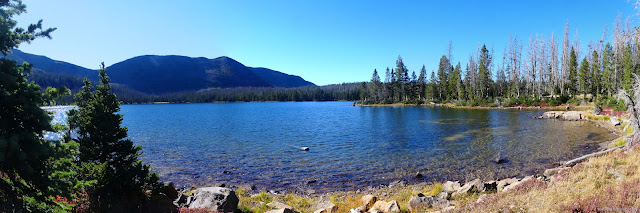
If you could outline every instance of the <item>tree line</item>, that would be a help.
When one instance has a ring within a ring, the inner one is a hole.
[[[446,103],[453,103],[457,105],[491,106],[533,105],[544,103],[555,105],[570,102],[592,101],[602,105],[620,105],[612,96],[622,89],[627,91],[631,90],[633,79],[632,75],[640,73],[640,41],[636,36],[639,32],[636,28],[632,28],[629,23],[623,25],[619,15],[614,24],[612,40],[607,40],[607,27],[603,29],[602,39],[598,41],[590,41],[586,50],[582,50],[582,44],[577,37],[571,42],[569,38],[569,21],[565,26],[561,52],[555,34],[548,36],[540,35],[530,36],[524,49],[524,42],[516,36],[510,36],[500,61],[496,62],[494,51],[483,45],[471,54],[464,65],[460,62],[454,63],[452,55],[452,44],[449,43],[448,53],[440,58],[436,71],[427,74],[424,64],[417,74],[414,70],[410,73],[400,56],[396,61],[396,66],[384,72],[385,79],[381,80],[378,70],[374,70],[371,80],[361,85],[360,102],[364,104],[387,103],[421,103],[425,102]]]

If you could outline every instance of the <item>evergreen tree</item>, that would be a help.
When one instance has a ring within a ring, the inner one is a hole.
[[[89,190],[89,194],[92,211],[122,212],[140,208],[148,200],[144,190],[151,190],[152,194],[156,194],[159,187],[158,176],[150,171],[149,166],[145,165],[139,159],[141,146],[134,146],[133,142],[127,139],[127,128],[122,126],[122,115],[117,113],[120,109],[120,103],[111,91],[110,80],[102,63],[99,71],[100,83],[92,93],[91,83],[85,78],[85,84],[80,92],[76,94],[78,109],[70,111],[69,121],[70,127],[76,131],[81,153],[79,159],[83,164],[85,179],[97,180],[97,184]]]
[[[73,143],[42,140],[44,131],[54,131],[50,123],[51,118],[47,112],[40,108],[40,104],[56,98],[57,92],[47,96],[43,95],[39,86],[32,82],[26,81],[32,66],[26,63],[19,65],[15,61],[5,57],[0,60],[0,212],[45,212],[50,211],[61,212],[70,210],[68,203],[53,200],[56,195],[71,197],[75,184],[73,171],[66,167],[62,168],[58,165],[66,165],[61,159],[66,160],[72,159]],[[17,23],[12,17],[26,12],[26,6],[20,1],[6,1],[0,1],[0,52],[5,56],[24,42],[29,42],[41,37],[50,38],[50,34],[55,28],[42,29],[42,19],[36,24],[29,25],[27,29],[17,27]]]
[[[594,50],[592,53],[592,59],[590,71],[591,71],[590,82],[590,92],[594,98],[594,102],[597,96],[603,92],[602,89],[603,80],[602,79],[602,75],[600,67],[601,66],[599,54]]]
[[[438,74],[437,72],[438,77],[437,82],[438,94],[437,98],[442,101],[447,100],[448,90],[448,77],[450,65],[449,66],[449,61],[445,55],[443,55],[440,60],[438,68]]]
[[[586,58],[583,58],[583,60],[580,66],[579,70],[579,74],[580,90],[583,94],[585,98],[586,96],[586,95],[589,91],[589,87],[590,87],[589,83],[591,75],[590,74],[590,67],[589,63]]]
[[[618,88],[614,88],[616,78],[615,78],[613,69],[612,65],[614,54],[612,47],[609,42],[607,43],[603,51],[602,62],[602,76],[601,81],[603,89],[603,93],[607,94],[607,96],[612,96],[615,91]]]
[[[492,61],[492,57],[489,52],[485,45],[483,45],[480,51],[479,63],[478,66],[478,89],[481,98],[487,98],[490,92],[491,83],[492,83],[490,70]]]
[[[461,98],[460,94],[461,78],[461,70],[459,62],[456,67],[452,70],[450,77],[448,80],[448,86],[449,96],[448,94],[449,99],[453,100],[457,100]]]

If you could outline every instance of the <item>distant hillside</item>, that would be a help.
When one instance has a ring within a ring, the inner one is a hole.
[[[310,86],[315,84],[305,80],[299,76],[291,75],[277,71],[266,68],[250,68],[254,73],[266,81],[273,86],[278,87],[290,88],[295,87]]]
[[[181,92],[191,92],[213,88],[260,87],[282,87],[286,88],[308,86],[313,86],[314,84],[294,75],[290,75],[265,68],[255,68],[247,67],[237,61],[228,57],[220,57],[213,59],[188,57],[184,56],[168,56],[146,55],[132,58],[107,67],[107,72],[113,83],[121,85],[123,89],[149,94],[161,94]],[[25,53],[19,50],[15,50],[6,57],[16,60],[20,63],[27,61],[34,65],[34,71],[31,78],[43,87],[64,85],[65,82],[71,82],[70,87],[75,88],[84,76],[88,76],[92,81],[97,81],[97,73],[93,70],[68,63],[51,59],[47,57]]]

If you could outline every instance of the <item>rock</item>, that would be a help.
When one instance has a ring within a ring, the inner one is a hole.
[[[307,182],[308,184],[312,184],[317,182],[317,180],[311,180]]]
[[[448,200],[449,198],[449,193],[443,191],[443,192],[438,193],[436,196],[436,197],[444,200]],[[417,196],[420,197],[422,196]],[[423,195],[422,197],[424,197]]]
[[[392,187],[398,186],[401,187],[405,187],[406,185],[406,181],[402,180],[396,180],[398,181],[394,181],[389,184],[390,189]]]
[[[178,206],[180,208],[186,207],[187,205],[188,198],[190,198],[190,197],[181,193],[177,199],[175,200],[174,201],[174,205]]]
[[[497,191],[497,182],[495,181],[487,181],[489,182],[484,182],[483,187],[483,191],[493,191],[493,192]]]
[[[326,203],[320,203],[313,206],[313,209],[318,209],[313,213],[337,213],[337,209],[336,205],[328,202],[324,202]]]
[[[281,209],[271,210],[264,213],[299,213],[291,209],[287,208],[283,208]]]
[[[458,181],[454,182],[450,181],[446,181],[442,186],[442,190],[449,193],[455,192],[459,190],[461,186],[459,182]]]
[[[415,178],[420,179],[424,176],[419,172],[417,172],[415,176]]]
[[[555,111],[546,111],[548,112],[544,112],[540,117],[540,118],[549,119],[553,119],[558,118],[561,114],[561,112]]]
[[[469,182],[468,182],[457,190],[457,194],[465,194],[469,192],[481,192],[483,188],[483,185],[480,179],[476,179]]]
[[[280,202],[274,201],[272,202],[271,202],[267,204],[266,205],[272,208],[277,209],[293,209],[292,207],[286,204]]]
[[[612,125],[617,126],[621,124],[620,121],[614,118],[610,118],[610,121]]]
[[[567,167],[558,167],[556,168],[546,169],[543,173],[544,177],[546,177],[548,179],[552,176],[556,175],[558,172],[566,168]]]
[[[369,209],[369,212],[373,212],[392,213],[400,213],[400,209],[398,204],[397,201],[393,200],[389,202],[381,201],[379,201],[375,202],[375,203],[371,209]]]
[[[420,212],[426,209],[434,207],[437,208],[441,209],[446,207],[449,206],[449,201],[447,200],[429,196],[425,197],[411,197],[408,203],[408,208],[410,212]]]
[[[567,111],[563,113],[562,116],[563,119],[569,121],[574,121],[581,120],[582,118],[582,114],[580,112],[576,111]]]
[[[420,197],[425,197],[425,195],[421,193],[418,193],[417,196]]]
[[[498,181],[497,186],[497,190],[498,192],[502,192],[504,188],[505,187],[511,184],[518,182],[518,179],[516,178],[508,178]]]
[[[143,212],[178,212],[178,206],[172,201],[175,200],[168,197],[168,196],[163,193],[158,193],[160,194],[153,195],[150,200],[147,207],[146,208],[145,207]]]
[[[505,192],[509,191],[513,189],[519,185],[525,182],[530,181],[528,180],[535,178],[532,176],[528,176],[519,181],[511,184],[505,187],[504,188],[502,191]]]
[[[446,212],[454,210],[456,207],[457,206],[451,206],[444,208],[440,211],[442,212]]]
[[[350,209],[350,213],[365,213],[366,211],[366,207],[362,206],[361,206],[359,207],[358,207],[354,209]]]
[[[172,201],[177,199],[178,197],[178,193],[173,183],[174,182],[165,182],[162,188],[158,191],[164,194],[170,199],[172,200]]]
[[[377,199],[378,198],[372,195],[364,195],[361,199],[362,203],[365,208],[364,209],[365,211],[369,209],[376,203]]]
[[[233,212],[237,211],[237,207],[239,200],[234,191],[228,188],[216,187],[206,187],[202,188],[199,188],[194,191],[191,202],[188,201],[189,208],[206,208],[214,211],[221,212]]]

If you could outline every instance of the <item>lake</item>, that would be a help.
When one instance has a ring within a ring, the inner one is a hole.
[[[353,107],[351,102],[268,102],[264,103],[214,103],[192,104],[124,105],[121,108],[131,141],[142,146],[142,158],[166,181],[173,181],[178,187],[203,186],[223,183],[227,185],[254,185],[260,189],[286,191],[313,189],[319,191],[353,190],[403,180],[410,183],[455,180],[463,181],[480,178],[485,180],[541,173],[555,163],[577,157],[595,150],[601,142],[616,138],[607,129],[586,121],[573,122],[533,119],[544,111],[518,110],[457,109],[430,106],[408,107]],[[497,164],[492,161],[497,158],[505,159],[505,163]],[[303,151],[295,147],[309,147],[310,151]],[[424,176],[419,179],[414,176],[418,171]]]

